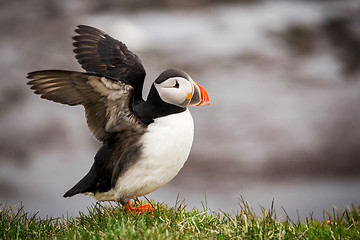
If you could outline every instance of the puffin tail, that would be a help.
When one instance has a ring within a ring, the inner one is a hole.
[[[75,195],[80,193],[93,192],[95,187],[97,178],[96,175],[96,170],[94,165],[93,165],[89,172],[73,187],[69,190],[63,195],[64,198],[71,197]]]
[[[64,198],[71,197],[79,193],[80,193],[76,188],[76,186],[74,186],[74,187],[67,191],[63,196]]]

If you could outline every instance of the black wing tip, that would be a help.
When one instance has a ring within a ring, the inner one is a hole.
[[[31,79],[32,80],[33,79],[32,74],[33,76],[33,72],[29,72],[31,73],[28,73],[26,77],[27,79]],[[26,83],[29,84],[29,82]]]
[[[84,24],[80,24],[76,26],[78,30],[79,29],[83,29],[85,28],[98,29],[89,25]]]
[[[76,26],[78,27],[75,30],[76,33],[81,35],[85,33],[88,34],[95,34],[93,33],[100,35],[106,35],[106,33],[99,29],[95,27],[87,25],[81,24]]]
[[[26,78],[30,79],[34,79],[35,76],[39,74],[43,74],[44,72],[53,71],[51,70],[36,70],[38,71],[34,71],[27,73],[27,77]]]
[[[38,70],[36,71],[32,71],[28,73],[27,74],[27,78],[31,77],[32,76],[36,75],[43,72],[48,71],[46,70]]]
[[[75,32],[79,31],[80,30],[90,28],[95,28],[93,27],[88,25],[82,24],[80,24],[76,26],[77,28],[76,27]]]
[[[76,28],[80,28],[89,27],[89,25],[81,24],[80,24],[76,26],[78,27]]]
[[[38,71],[34,71],[27,73],[27,76],[30,76],[44,73],[48,72],[59,71],[63,71],[61,70],[36,70]]]
[[[46,71],[47,70],[41,70],[39,71],[34,71],[27,73],[27,74],[26,78],[30,80],[30,81],[27,82],[27,85],[33,85],[32,83],[38,78],[39,74],[40,74],[40,75]]]

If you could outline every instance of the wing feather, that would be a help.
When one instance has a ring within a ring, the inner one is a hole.
[[[78,61],[87,72],[94,73],[110,78],[117,81],[121,81],[130,84],[134,89],[134,94],[136,99],[142,99],[142,89],[146,73],[140,59],[132,52],[127,48],[125,44],[111,37],[99,29],[92,27],[83,25],[79,25],[75,31],[78,35],[73,37],[74,41],[73,46],[75,47],[74,52]]]
[[[28,83],[36,94],[42,95],[40,97],[59,103],[71,105],[83,105],[85,108],[85,113],[89,129],[94,137],[98,140],[104,142],[110,141],[114,134],[126,130],[132,130],[136,131],[141,128],[142,124],[135,116],[132,109],[133,87],[128,84],[104,77],[72,71],[52,70],[38,71],[29,73],[27,78],[32,79]]]

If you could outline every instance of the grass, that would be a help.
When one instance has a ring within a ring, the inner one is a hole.
[[[127,214],[121,206],[116,204],[109,206],[95,204],[88,208],[88,213],[81,213],[77,218],[69,217],[40,219],[36,214],[26,213],[23,206],[17,207],[0,206],[0,239],[360,239],[360,206],[353,206],[341,212],[335,210],[331,213],[326,213],[326,219],[316,220],[311,217],[294,222],[290,219],[280,220],[277,216],[273,205],[268,209],[262,208],[261,214],[257,215],[248,203],[242,199],[240,199],[238,212],[230,214],[222,212],[218,213],[211,213],[205,205],[202,210],[195,209],[190,211],[186,210],[184,203],[177,203],[174,207],[170,207],[165,204],[156,204],[157,210],[151,213],[135,214]],[[140,204],[137,200],[136,204]]]

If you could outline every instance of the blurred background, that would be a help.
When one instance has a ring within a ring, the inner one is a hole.
[[[78,215],[78,211],[85,211],[95,200],[86,196],[65,199],[61,196],[88,172],[100,144],[94,140],[88,131],[82,107],[71,107],[43,100],[31,92],[26,84],[26,74],[31,71],[45,69],[82,70],[74,57],[71,37],[77,24],[85,24],[97,27],[123,42],[140,57],[148,73],[143,93],[146,98],[151,83],[162,70],[172,67],[183,69],[207,90],[211,98],[211,107],[191,108],[195,124],[195,140],[189,159],[177,177],[164,187],[148,196],[158,202],[164,202],[174,207],[178,193],[180,200],[184,199],[189,209],[200,208],[206,203],[211,210],[230,212],[239,210],[238,204],[240,195],[258,211],[261,206],[268,208],[274,198],[277,215],[287,216],[282,207],[292,219],[304,218],[310,215],[322,219],[324,209],[331,211],[334,206],[341,210],[352,203],[360,204],[360,0],[294,0],[290,1],[264,0],[203,0],[197,1],[169,0],[88,0],[25,0],[11,1],[1,0],[0,5],[0,197],[0,203],[10,205],[22,203],[26,210],[44,216]]]

